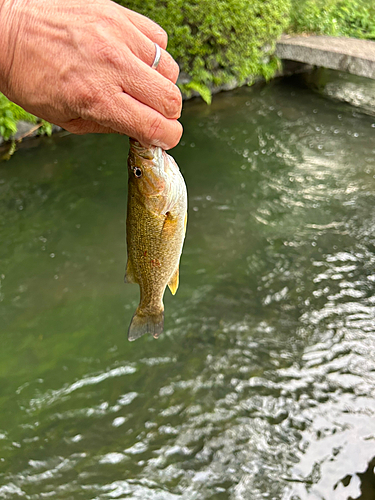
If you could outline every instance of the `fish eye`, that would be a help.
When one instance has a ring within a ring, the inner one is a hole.
[[[137,167],[137,168],[134,169],[134,175],[138,178],[142,176],[142,171],[141,169]]]

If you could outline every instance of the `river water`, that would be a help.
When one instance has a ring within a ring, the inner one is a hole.
[[[120,136],[56,136],[31,142],[0,167],[0,499],[259,500],[321,500],[374,499],[375,406],[375,119],[311,92],[293,78],[215,96],[210,108],[197,99],[184,104],[183,121],[185,129],[183,140],[173,153],[186,179],[189,195],[188,231],[180,269],[180,287],[176,296],[165,293],[165,332],[157,341],[148,336],[130,344],[126,338],[127,328],[138,301],[138,287],[122,283],[126,260],[125,233],[127,139]]]

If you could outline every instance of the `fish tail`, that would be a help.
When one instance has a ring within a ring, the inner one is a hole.
[[[164,323],[164,310],[161,310],[155,314],[148,314],[142,313],[137,309],[133,317],[129,327],[128,334],[128,340],[133,341],[139,338],[145,334],[150,333],[156,340],[163,331]]]

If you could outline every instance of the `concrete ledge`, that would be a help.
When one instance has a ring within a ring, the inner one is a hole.
[[[315,91],[328,98],[347,103],[358,109],[359,112],[375,116],[375,80],[370,79],[346,73],[320,67],[311,72],[304,73],[301,77],[302,81],[310,88]]]
[[[359,76],[375,79],[375,42],[351,38],[322,36],[295,36],[283,35],[277,44],[276,50],[276,54],[279,58],[296,61],[307,64],[347,72]]]

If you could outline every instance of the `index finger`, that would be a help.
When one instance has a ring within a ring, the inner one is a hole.
[[[183,131],[182,126],[177,120],[165,118],[162,114],[146,105],[124,92],[119,91],[109,96],[99,105],[93,107],[84,119],[88,119],[113,130],[135,138],[144,144],[150,144],[161,147],[164,149],[170,149],[177,145],[181,137]]]

